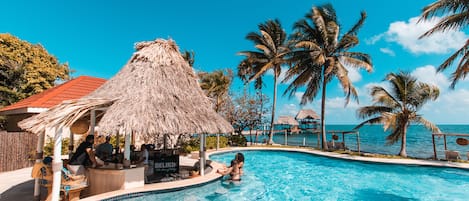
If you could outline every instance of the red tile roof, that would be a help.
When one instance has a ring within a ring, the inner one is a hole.
[[[78,99],[92,92],[102,85],[106,80],[101,78],[97,78],[88,76],[82,76],[66,82],[55,87],[49,89],[43,92],[29,97],[18,102],[0,109],[0,112],[18,109],[31,107],[36,108],[49,108],[59,104],[65,100]]]

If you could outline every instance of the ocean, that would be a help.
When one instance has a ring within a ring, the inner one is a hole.
[[[400,152],[401,140],[392,145],[388,145],[386,142],[386,138],[390,133],[389,131],[384,132],[382,125],[366,125],[359,130],[360,140],[360,150],[365,152],[396,155]],[[408,130],[407,137],[407,143],[406,150],[409,157],[423,158],[427,159],[433,157],[432,132],[421,125],[411,125]],[[317,147],[317,134],[305,134],[291,134],[287,136],[287,143],[294,146],[303,145],[304,140],[306,146]],[[469,152],[469,146],[463,146],[456,144],[457,136],[447,136],[447,149],[452,150],[459,151],[462,159],[467,159],[466,153]],[[469,134],[469,125],[438,125],[440,129],[443,133],[464,133]],[[345,146],[352,150],[357,150],[356,135],[350,134],[345,134]],[[436,148],[438,157],[440,159],[444,159],[444,141],[443,137],[435,137]],[[336,130],[345,131],[350,130],[356,125],[326,125],[326,130]],[[281,144],[285,144],[285,137],[284,133],[276,133],[273,139],[275,143]],[[261,142],[269,137],[266,135],[259,135],[259,142]],[[251,141],[250,135],[246,135],[247,140]],[[331,140],[332,135],[328,134],[328,141]],[[339,141],[342,141],[342,137],[339,133]],[[255,141],[255,135],[253,135],[251,140]],[[465,138],[469,140],[469,136]]]

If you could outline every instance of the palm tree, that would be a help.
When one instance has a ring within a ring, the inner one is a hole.
[[[348,104],[351,95],[358,101],[357,96],[357,92],[348,76],[348,71],[345,66],[357,68],[365,68],[368,72],[372,71],[372,66],[370,56],[364,53],[348,51],[359,43],[357,33],[366,18],[366,13],[362,12],[361,17],[355,25],[339,38],[340,28],[336,15],[336,13],[331,4],[327,4],[319,7],[313,7],[311,13],[306,14],[306,19],[300,20],[294,24],[295,31],[292,36],[292,41],[294,45],[295,49],[292,53],[292,60],[293,66],[287,71],[285,81],[294,79],[285,92],[286,95],[289,91],[291,98],[298,89],[305,86],[306,90],[302,97],[301,102],[302,105],[312,101],[322,87],[321,121],[322,145],[323,150],[327,150],[325,126],[325,110],[326,86],[334,77],[338,78],[346,96],[346,104]]]
[[[400,156],[407,157],[406,150],[406,136],[408,127],[412,123],[420,123],[433,132],[440,132],[439,128],[436,125],[425,119],[421,115],[417,113],[427,101],[437,99],[439,95],[439,90],[437,86],[433,86],[426,83],[418,82],[416,78],[405,72],[400,71],[398,74],[392,73],[388,74],[385,79],[391,83],[391,90],[389,91],[380,86],[373,86],[370,93],[373,98],[374,105],[362,107],[357,110],[358,115],[360,119],[371,118],[354,127],[357,129],[366,124],[383,124],[384,130],[390,129],[391,133],[387,138],[388,144],[393,144],[401,139],[401,148],[399,154]]]
[[[450,30],[457,30],[466,27],[469,23],[469,0],[439,0],[423,8],[422,15],[419,21],[431,19],[433,17],[441,14],[443,16],[440,20],[434,27],[423,34],[420,38],[423,38],[431,35],[437,32],[444,32]],[[452,74],[451,78],[452,82],[450,87],[454,89],[456,84],[460,79],[464,79],[469,71],[469,38],[464,45],[446,60],[438,67],[438,73],[446,69],[453,64],[453,63],[458,57],[462,57],[457,65],[456,70]]]
[[[262,86],[262,80],[258,79],[268,71],[272,69],[274,72],[274,95],[272,108],[271,125],[270,127],[268,144],[273,144],[273,134],[275,113],[277,90],[277,81],[281,71],[281,66],[288,63],[287,58],[289,51],[287,40],[287,35],[281,26],[280,22],[277,20],[268,20],[267,22],[259,24],[258,26],[260,33],[252,32],[247,35],[246,38],[254,43],[258,51],[243,51],[238,53],[247,57],[242,61],[238,67],[239,72],[242,71],[246,72],[248,83],[256,79],[256,85]]]
[[[181,54],[185,61],[188,62],[188,63],[192,68],[195,62],[195,53],[194,51],[190,51],[186,50]]]
[[[215,112],[219,112],[221,106],[224,102],[227,97],[233,74],[231,70],[228,69],[226,75],[223,70],[217,70],[211,73],[202,72],[198,73],[200,86],[205,92],[207,96],[213,99],[215,103]]]

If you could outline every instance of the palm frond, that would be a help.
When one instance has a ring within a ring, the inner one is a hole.
[[[357,110],[357,114],[358,118],[363,119],[364,119],[376,116],[376,115],[380,115],[385,112],[392,112],[393,110],[393,108],[385,106],[376,106],[372,105],[374,106],[367,106],[361,107],[358,109]]]
[[[444,17],[432,28],[419,37],[419,39],[429,36],[436,32],[444,32],[450,30],[457,30],[465,26],[469,23],[469,15],[466,11],[465,13],[460,13],[451,15]]]
[[[385,89],[383,87],[379,86],[373,86],[371,89],[371,93],[369,94],[373,97],[373,101],[376,105],[378,103],[389,107],[396,108],[402,108],[402,106],[400,102],[391,94]]]
[[[362,10],[360,18],[351,29],[344,34],[345,35],[356,35],[359,29],[362,27],[367,16],[366,12]]]
[[[352,130],[356,130],[362,127],[367,124],[378,124],[382,122],[382,117],[379,116],[379,117],[372,118],[365,121],[359,124],[352,129]]]
[[[371,65],[365,61],[351,57],[349,57],[341,56],[340,58],[339,56],[339,61],[343,63],[344,65],[356,68],[362,68],[368,71],[369,72],[371,72],[373,69]]]
[[[430,130],[434,133],[441,133],[441,131],[437,125],[420,116],[417,116],[414,121],[414,122],[419,123],[420,123],[426,127],[426,128]]]

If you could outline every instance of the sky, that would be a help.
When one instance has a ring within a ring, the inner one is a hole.
[[[284,1],[280,0],[242,0],[230,1],[208,0],[204,1],[174,0],[170,1],[112,0],[92,1],[88,0],[74,1],[29,1],[18,0],[3,2],[0,14],[0,33],[9,33],[29,42],[42,45],[62,63],[66,62],[74,70],[73,77],[87,75],[109,79],[124,66],[134,51],[134,43],[141,41],[148,41],[160,38],[175,40],[181,51],[190,50],[195,52],[195,70],[209,72],[219,69],[232,69],[236,73],[236,67],[243,58],[238,52],[248,50],[255,50],[254,45],[244,37],[249,33],[258,30],[257,25],[271,19],[278,19],[287,33],[292,33],[292,24],[301,19],[315,6],[331,3],[336,10],[342,33],[348,30],[359,18],[361,10],[368,14],[364,25],[358,34],[361,43],[353,49],[371,55],[374,70],[371,74],[363,70],[349,69],[349,75],[359,93],[359,103],[353,102],[344,107],[345,100],[343,92],[336,79],[327,85],[326,124],[356,124],[362,121],[356,115],[357,108],[372,104],[368,89],[374,85],[386,85],[383,79],[389,72],[407,71],[422,81],[437,85],[440,89],[440,97],[434,102],[429,102],[418,112],[432,122],[439,124],[469,124],[469,119],[464,115],[469,113],[469,79],[460,81],[454,90],[449,89],[449,78],[454,66],[441,73],[436,73],[436,68],[468,39],[467,30],[440,33],[422,40],[416,39],[423,33],[434,25],[437,21],[425,21],[417,23],[423,7],[435,1],[431,0],[410,1],[406,0],[385,1],[367,0],[337,0],[333,1],[311,0]],[[282,96],[289,82],[279,84],[276,116],[289,115],[294,116],[301,109],[312,109],[320,113],[320,93],[311,103],[300,105],[301,89],[292,97]],[[273,91],[273,72],[268,72],[265,76],[266,86],[262,91],[272,99]],[[245,86],[237,77],[230,89],[235,93],[242,93]]]

